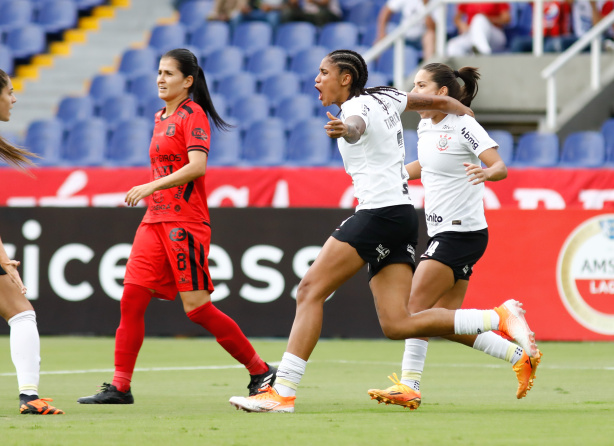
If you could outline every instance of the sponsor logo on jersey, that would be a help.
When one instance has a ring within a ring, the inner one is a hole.
[[[166,131],[165,135],[171,137],[175,135],[175,132],[176,128],[174,123],[170,123],[167,128]]]
[[[365,104],[363,104],[361,113],[363,116],[367,116],[370,110],[368,106]]]
[[[472,145],[473,149],[474,150],[478,150],[477,149],[479,145],[479,140],[464,127],[461,131],[461,133],[470,145]]]
[[[432,213],[430,214],[426,214],[426,219],[427,223],[438,224],[443,222],[443,217],[436,215],[438,214]]]
[[[376,250],[378,253],[379,254],[377,260],[379,262],[389,255],[390,254],[390,250],[387,248],[383,247],[382,243],[381,245],[380,243],[379,245],[376,249]]]
[[[152,158],[151,159],[151,163],[158,162],[169,162],[182,161],[182,158],[180,154],[162,154],[164,155],[159,155]]]
[[[581,224],[569,235],[560,252],[557,264],[557,283],[560,296],[568,312],[581,325],[594,332],[607,335],[614,335],[614,214],[604,214],[587,220]]]
[[[160,191],[156,191],[152,196],[152,200],[156,203],[158,204],[163,202],[164,200],[164,194]]]
[[[449,140],[451,140],[451,137],[446,135],[440,135],[440,138],[437,144],[437,148],[439,151],[443,151],[447,150]]]
[[[181,185],[177,187],[177,190],[175,194],[174,193],[174,198],[177,199],[181,199],[185,186],[186,185]]]
[[[193,137],[203,141],[207,141],[208,139],[208,137],[204,129],[200,128],[196,128],[192,130],[192,135]]]
[[[170,231],[169,236],[170,240],[175,241],[182,241],[186,239],[187,235],[186,229],[179,227],[175,228],[174,228]]]
[[[403,148],[404,146],[403,134],[402,131],[398,131],[397,134],[397,143],[399,148]],[[403,154],[404,156],[404,153]]]
[[[181,208],[181,206],[177,204],[176,204],[174,208],[175,212],[180,212]]]

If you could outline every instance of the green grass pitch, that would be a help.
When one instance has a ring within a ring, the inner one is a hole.
[[[510,365],[459,345],[443,341],[431,341],[422,382],[423,405],[414,413],[396,406],[379,405],[367,396],[367,388],[389,386],[387,375],[400,372],[403,343],[383,340],[322,340],[316,348],[300,387],[294,414],[261,414],[236,411],[228,402],[229,396],[245,394],[248,374],[211,339],[147,338],[139,356],[133,384],[135,404],[126,406],[83,406],[76,403],[78,397],[92,394],[102,382],[112,380],[113,339],[89,337],[42,337],[42,356],[41,397],[54,397],[54,404],[66,411],[64,416],[26,416],[18,414],[17,386],[9,351],[9,339],[0,336],[0,445],[250,445],[494,445],[614,445],[614,343],[540,343],[544,356],[533,388],[523,400],[515,399],[516,379]],[[266,361],[275,362],[280,360],[286,344],[285,340],[256,339],[253,344]]]

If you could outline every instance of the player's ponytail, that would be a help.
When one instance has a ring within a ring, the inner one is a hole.
[[[233,126],[224,121],[217,112],[212,101],[204,74],[202,68],[198,65],[198,61],[195,55],[190,51],[186,49],[173,49],[164,54],[162,58],[173,58],[177,63],[179,69],[185,77],[192,76],[194,80],[188,92],[192,96],[194,101],[201,107],[213,122],[218,129],[227,130],[233,127]]]
[[[471,67],[464,67],[456,71],[447,65],[440,63],[430,63],[421,68],[431,74],[431,80],[436,84],[438,88],[447,87],[448,91],[448,96],[458,100],[469,108],[472,101],[478,93],[478,82],[480,75],[477,68]],[[461,79],[464,85],[461,86],[458,79]]]

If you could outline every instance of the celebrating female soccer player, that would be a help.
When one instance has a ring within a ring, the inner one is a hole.
[[[0,314],[8,323],[10,327],[10,338],[11,356],[16,369],[20,395],[20,414],[65,414],[62,410],[55,408],[48,403],[51,399],[39,398],[38,389],[40,370],[40,342],[35,313],[33,307],[25,296],[27,290],[22,281],[17,270],[20,262],[9,258],[0,239]],[[20,168],[33,164],[28,157],[34,155],[28,151],[14,146],[0,136],[0,159]],[[10,118],[11,110],[16,102],[11,81],[8,75],[0,69],[0,121],[7,122]]]
[[[189,319],[212,333],[223,348],[247,368],[252,377],[248,389],[252,395],[259,387],[275,380],[275,370],[261,359],[233,319],[216,308],[211,301],[212,283],[208,269],[208,258],[211,230],[205,191],[205,174],[210,146],[210,127],[207,114],[218,128],[228,128],[213,106],[203,72],[194,55],[186,49],[175,49],[166,53],[160,60],[157,82],[159,97],[165,101],[166,106],[156,114],[154,131],[149,150],[151,162],[151,181],[134,187],[127,193],[125,201],[130,206],[134,206],[142,199],[151,196],[145,216],[137,231],[126,269],[121,307],[121,321],[116,333],[115,354],[115,373],[111,384],[103,383],[101,392],[92,396],[79,398],[78,402],[84,404],[132,404],[134,400],[130,390],[131,381],[137,357],[144,338],[144,315],[152,296],[173,301],[178,291]]]
[[[400,114],[408,110],[437,110],[445,113],[472,114],[470,109],[449,96],[406,93],[387,87],[365,88],[368,74],[366,63],[358,53],[347,49],[330,52],[322,61],[315,82],[323,106],[335,104],[341,108],[340,119],[328,114],[330,120],[324,128],[329,137],[337,139],[346,170],[352,178],[358,203],[356,213],[342,223],[327,241],[299,285],[297,295],[297,309],[287,348],[280,364],[275,385],[265,385],[259,393],[250,397],[232,397],[229,402],[236,407],[251,412],[293,412],[296,390],[305,371],[307,361],[316,345],[321,331],[324,302],[329,295],[367,264],[371,287],[381,327],[386,336],[393,339],[454,334],[473,334],[493,330],[501,330],[517,340],[531,352],[536,352],[534,337],[525,321],[520,303],[512,300],[493,310],[450,310],[437,308],[410,315],[407,310],[414,267],[418,228],[417,216],[409,198],[407,183],[408,175],[404,165],[404,147]]]
[[[425,210],[428,233],[431,238],[416,270],[409,301],[409,312],[414,313],[433,307],[457,309],[462,305],[474,266],[484,253],[488,242],[488,233],[483,204],[484,182],[501,180],[507,177],[507,169],[497,150],[497,144],[474,118],[466,115],[458,116],[437,111],[420,111],[421,120],[418,126],[418,160],[405,165],[411,180],[421,178],[425,189]],[[374,399],[415,409],[421,404],[420,381],[426,357],[428,339],[407,339],[402,364],[402,378],[390,377],[394,385],[384,390],[372,389],[367,392]],[[469,66],[456,71],[444,64],[433,63],[425,66],[416,74],[412,93],[432,94],[453,97],[469,107],[477,92],[478,70]],[[445,338],[464,344],[511,363],[518,379],[517,398],[523,398],[532,385],[541,356],[539,350],[532,358],[522,348],[491,332],[477,335],[449,336]],[[464,83],[461,88],[458,78]]]

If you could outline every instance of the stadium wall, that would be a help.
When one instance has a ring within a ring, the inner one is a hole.
[[[528,319],[539,340],[614,340],[614,212],[578,209],[546,210],[499,209],[486,211],[490,227],[490,242],[485,256],[475,267],[464,307],[490,308],[509,298],[524,301]],[[37,312],[40,332],[47,335],[74,334],[113,335],[118,324],[122,280],[134,233],[143,215],[143,209],[82,207],[72,208],[41,207],[6,208],[2,209],[2,234],[9,256],[23,262],[22,276]],[[216,287],[213,297],[217,305],[236,320],[248,336],[269,337],[287,337],[294,317],[296,286],[328,236],[338,224],[353,213],[350,209],[215,208],[211,210],[213,232],[209,271]],[[365,338],[382,337],[364,270],[353,278],[332,296],[326,304],[323,337]],[[154,300],[147,312],[146,334],[151,335],[207,335],[184,315],[180,302]],[[427,236],[422,226],[418,252],[424,252]],[[0,334],[8,334],[8,326],[1,324]],[[419,209],[420,221],[424,221],[423,211]]]

